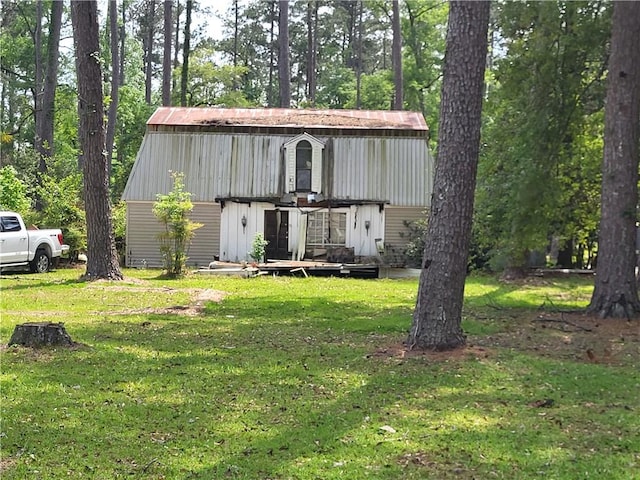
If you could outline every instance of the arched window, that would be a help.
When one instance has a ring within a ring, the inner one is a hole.
[[[309,141],[303,140],[298,142],[296,148],[296,191],[301,192],[310,192],[312,184],[312,147]]]

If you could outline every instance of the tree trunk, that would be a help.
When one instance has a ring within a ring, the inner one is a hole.
[[[57,86],[59,58],[59,48],[63,6],[61,2],[52,2],[51,9],[51,17],[49,27],[46,58],[46,65],[43,73],[41,101],[39,107],[36,138],[36,149],[40,156],[40,163],[39,172],[47,172],[46,159],[52,156],[53,152],[54,121],[55,105],[55,93]]]
[[[279,47],[279,59],[278,63],[279,77],[280,107],[285,108],[289,108],[291,104],[290,75],[289,44],[288,11],[289,0],[279,0],[279,37],[278,41]]]
[[[107,169],[110,175],[114,146],[118,104],[119,100],[119,80],[120,76],[119,71],[120,66],[119,53],[119,40],[118,35],[119,31],[117,19],[118,10],[117,9],[117,0],[110,0],[108,10],[110,29],[110,35],[111,61],[112,68],[111,77],[111,102],[109,106],[106,139],[107,163]]]
[[[317,83],[317,77],[316,73],[317,67],[317,37],[318,1],[307,1],[307,32],[308,36],[307,41],[308,54],[307,75],[307,93],[310,105],[315,106]]]
[[[28,323],[16,325],[13,333],[9,341],[8,346],[15,345],[19,345],[34,348],[52,346],[63,346],[67,347],[75,345],[62,323],[39,322],[37,323]]]
[[[78,93],[79,137],[83,162],[85,211],[86,215],[88,258],[85,277],[90,280],[101,278],[110,279],[123,279],[119,268],[112,226],[112,220],[109,196],[109,183],[107,163],[105,152],[105,132],[103,122],[104,113],[101,69],[100,65],[98,15],[96,2],[73,0],[71,4],[71,12],[75,50]]]
[[[120,86],[124,85],[125,77],[124,71],[125,59],[125,41],[126,31],[125,27],[126,23],[126,12],[127,0],[122,0],[122,24],[120,27],[120,63],[119,74],[120,72],[119,81]]]
[[[275,61],[274,63],[275,55],[275,2],[270,2],[270,30],[269,53],[270,60],[269,61],[269,74],[267,98],[267,105],[271,107],[275,106],[274,77]]]
[[[164,0],[164,34],[163,57],[163,70],[162,93],[162,106],[171,106],[171,78],[172,74],[171,59],[172,33],[172,0]]]
[[[356,109],[361,109],[361,89],[362,67],[363,63],[362,52],[363,19],[363,0],[358,0],[356,4],[358,25],[357,32],[357,47],[355,59],[356,87]]]
[[[439,139],[433,198],[428,223],[425,248],[417,301],[413,316],[413,322],[407,341],[409,348],[443,350],[453,349],[466,343],[461,326],[461,316],[471,229],[475,185],[479,148],[483,85],[487,48],[487,38],[490,2],[486,1],[469,2],[453,1],[450,6],[442,92]]]
[[[613,8],[611,51],[609,62],[607,93],[605,108],[604,156],[602,170],[601,205],[598,258],[594,291],[587,311],[602,317],[635,317],[640,311],[640,303],[638,296],[634,268],[636,263],[635,252],[638,193],[637,185],[638,175],[640,124],[640,51],[638,43],[640,36],[640,2],[616,1]]]
[[[173,55],[172,66],[173,71],[176,71],[179,65],[179,55],[180,45],[179,41],[180,25],[180,19],[182,12],[182,8],[179,0],[176,0],[175,17],[175,30]],[[174,93],[177,89],[177,77],[172,74],[171,87]]]
[[[151,103],[153,67],[153,48],[155,28],[155,0],[151,0],[148,2],[147,21],[147,26],[148,30],[146,39],[145,52],[145,101],[149,106]]]
[[[41,183],[41,176],[47,172],[47,161],[54,153],[54,125],[55,103],[55,93],[57,86],[59,58],[59,48],[63,6],[61,2],[52,2],[48,36],[45,68],[42,67],[41,51],[41,45],[36,45],[36,78],[36,117],[35,149],[38,154],[38,182]],[[43,207],[40,195],[36,193],[36,200],[35,207],[39,212]],[[37,44],[41,44],[41,25],[36,30]],[[38,2],[39,17],[37,21],[39,26],[41,24],[42,2]]]
[[[190,31],[193,2],[192,0],[187,0],[186,5],[186,18],[184,28],[183,58],[183,62],[181,76],[181,106],[187,106],[188,73],[189,65],[190,47],[191,35]]]
[[[393,106],[393,110],[403,110],[403,83],[402,60],[402,38],[400,22],[399,1],[397,0],[393,0],[393,19],[392,28],[393,32],[392,49],[392,62],[394,74],[394,82],[395,90]]]

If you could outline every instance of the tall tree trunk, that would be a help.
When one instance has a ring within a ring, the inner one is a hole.
[[[466,343],[461,327],[461,316],[473,211],[474,192],[478,161],[484,76],[487,48],[487,37],[490,5],[489,1],[451,1],[450,6],[445,56],[441,106],[439,138],[434,187],[418,294],[412,325],[407,341],[409,348],[444,350],[453,349]]]
[[[269,76],[267,98],[267,103],[269,107],[273,107],[275,104],[274,80],[275,56],[275,2],[270,2],[270,31],[269,54],[270,59],[269,64]]]
[[[111,167],[113,156],[118,105],[119,99],[119,80],[120,76],[119,71],[120,66],[119,53],[119,40],[118,35],[119,31],[117,18],[118,14],[117,4],[117,0],[110,0],[108,10],[110,30],[111,65],[112,65],[111,80],[111,102],[109,106],[106,139],[107,163],[107,169],[110,178]]]
[[[392,62],[394,74],[395,96],[394,94],[393,110],[403,110],[403,83],[402,60],[402,36],[400,23],[399,0],[393,0],[393,12],[392,29],[393,33],[392,46]]]
[[[55,93],[57,85],[59,58],[59,48],[63,6],[61,2],[52,2],[47,46],[46,63],[44,71],[41,108],[39,117],[40,128],[37,136],[39,140],[36,145],[41,156],[50,157],[53,153],[54,118],[55,106]],[[41,171],[46,171],[46,165],[41,165]]]
[[[43,69],[41,54],[40,56],[41,46],[37,46],[36,55],[36,75],[37,79],[36,86],[36,129],[34,146],[38,156],[38,182],[41,183],[41,176],[47,172],[47,160],[54,154],[54,125],[55,103],[55,93],[57,86],[59,58],[59,49],[63,4],[55,1],[51,3],[51,13],[46,55],[46,64]],[[37,44],[42,43],[41,28],[41,17],[38,16],[36,32]],[[36,195],[35,209],[41,211],[43,207],[40,195]],[[37,9],[42,16],[42,2],[38,2]]]
[[[145,57],[145,102],[149,105],[151,104],[153,65],[153,48],[155,28],[155,0],[151,0],[148,2],[147,21],[147,28],[148,28],[146,40]]]
[[[601,216],[599,232],[599,247],[595,286],[588,311],[603,317],[635,317],[640,311],[640,304],[638,296],[634,268],[636,263],[635,254],[636,228],[638,197],[638,175],[640,124],[640,48],[638,42],[640,38],[640,2],[615,1],[613,9],[611,51],[607,81],[607,93],[605,111],[604,156],[602,170],[601,205]]]
[[[163,57],[163,70],[162,93],[162,106],[171,106],[171,56],[172,34],[172,0],[164,0],[164,34]]]
[[[239,32],[239,9],[238,0],[233,0],[234,18],[234,26],[233,49],[233,53],[232,58],[234,67],[237,67],[238,50]]]
[[[104,110],[103,103],[102,80],[99,51],[99,35],[97,3],[92,1],[73,0],[71,4],[71,12],[75,51],[77,76],[79,125],[78,130],[83,161],[85,210],[86,214],[88,257],[85,278],[91,280],[102,278],[115,280],[123,278],[119,268],[112,226],[112,220],[109,196],[109,184],[105,146],[105,134],[103,122]]]
[[[122,0],[122,24],[120,27],[120,51],[119,84],[120,86],[124,85],[125,77],[124,69],[125,61],[125,39],[126,31],[125,27],[126,23],[126,10],[127,0]]]
[[[191,31],[190,31],[193,2],[192,0],[187,0],[186,5],[186,17],[184,29],[183,59],[183,61],[181,76],[181,106],[187,106],[188,73],[189,66]]]
[[[314,39],[313,6],[318,4],[316,1],[308,1],[306,8],[307,36],[307,51],[306,94],[312,106],[313,105],[312,94],[315,96],[315,83],[312,89],[312,85],[315,81],[315,72],[316,66],[314,53]]]
[[[43,142],[40,136],[42,129],[42,115],[43,83],[44,74],[42,64],[42,31],[43,3],[40,1],[36,3],[36,13],[34,35],[34,50],[35,54],[34,58],[35,76],[34,105],[34,112],[36,132],[35,137],[35,148],[39,153],[42,149]],[[38,169],[39,174],[46,173],[46,159],[44,154],[40,154]],[[36,209],[40,210],[43,208],[39,199],[36,203]]]
[[[289,42],[288,13],[289,0],[279,0],[279,37],[278,41],[279,47],[279,59],[278,63],[279,77],[280,107],[285,108],[289,108],[291,104],[290,75]]]
[[[176,0],[175,19],[175,30],[174,43],[173,56],[172,67],[174,71],[178,68],[179,64],[179,54],[180,46],[179,41],[180,23],[180,19],[182,11],[179,0]],[[177,76],[172,75],[172,91],[176,92],[177,88]]]
[[[361,109],[361,83],[363,59],[362,58],[362,46],[363,24],[363,0],[358,0],[356,4],[358,26],[356,36],[357,40],[356,47],[357,48],[355,58],[356,66],[355,64],[356,80],[356,109]]]

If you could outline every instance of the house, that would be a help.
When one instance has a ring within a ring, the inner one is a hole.
[[[123,194],[127,209],[126,266],[162,266],[157,239],[161,226],[151,211],[158,194],[167,194],[172,188],[171,171],[184,173],[185,190],[191,193],[194,206],[191,219],[203,225],[195,234],[189,253],[189,265],[207,266],[214,258],[226,261],[247,261],[255,233],[262,232],[268,242],[266,257],[272,259],[330,258],[337,251],[359,258],[378,255],[381,246],[398,250],[408,241],[406,223],[423,217],[432,193],[434,162],[428,148],[428,129],[422,113],[401,111],[190,108],[161,107],[148,119],[146,132]]]

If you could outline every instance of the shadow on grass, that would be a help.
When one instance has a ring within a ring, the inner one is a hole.
[[[105,478],[134,474],[136,478],[365,478],[490,478],[493,474],[507,478],[528,478],[542,474],[562,478],[579,478],[585,470],[602,478],[622,478],[638,442],[637,405],[627,405],[621,384],[638,384],[638,374],[592,365],[570,365],[513,354],[504,360],[431,363],[418,359],[402,361],[366,358],[377,339],[370,338],[380,324],[388,338],[404,327],[406,306],[380,310],[354,302],[331,302],[325,297],[315,297],[296,309],[297,301],[273,302],[265,298],[245,306],[241,298],[209,306],[206,315],[190,318],[173,315],[135,315],[135,319],[112,320],[82,330],[83,341],[94,340],[89,350],[51,352],[45,361],[33,360],[21,349],[9,351],[4,360],[12,368],[3,388],[4,450],[9,456],[21,459],[5,478],[28,478],[36,468],[44,477],[60,475],[59,458],[65,458],[63,470],[76,475],[99,472]],[[535,409],[529,403],[549,396],[556,401],[551,409]]]

